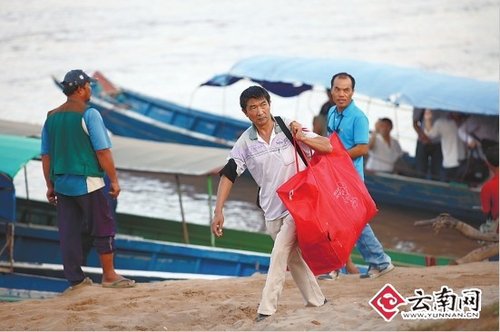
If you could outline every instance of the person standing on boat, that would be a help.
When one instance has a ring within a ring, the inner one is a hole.
[[[337,133],[344,146],[347,150],[354,164],[355,168],[364,181],[363,156],[368,153],[369,133],[368,119],[361,109],[358,108],[352,99],[354,92],[355,84],[355,80],[353,76],[344,72],[334,74],[331,80],[331,92],[333,100],[336,106],[330,108],[327,119],[327,124],[328,134]],[[375,278],[385,274],[394,269],[391,259],[384,251],[382,244],[379,241],[368,223],[364,228],[359,238],[356,243],[357,248],[364,260],[369,266],[368,271],[360,276],[362,278]]]
[[[270,95],[265,89],[259,86],[251,86],[242,92],[240,99],[241,108],[252,124],[238,139],[231,151],[226,166],[221,170],[213,221],[211,227],[214,234],[218,237],[223,235],[224,216],[223,211],[224,204],[228,197],[234,182],[244,171],[248,170],[260,188],[259,195],[259,201],[265,217],[267,231],[274,240],[269,269],[258,310],[257,322],[263,320],[276,312],[279,298],[284,285],[287,267],[300,290],[307,306],[319,307],[325,304],[326,300],[319,286],[315,277],[303,259],[298,246],[295,222],[276,192],[278,188],[296,173],[295,156],[295,150],[293,145],[279,126],[271,114],[270,105]],[[311,132],[302,130],[302,126],[298,122],[283,119],[306,154],[310,156],[314,151],[321,153],[328,153],[332,151],[332,147],[328,139]],[[306,167],[301,162],[301,168]]]
[[[462,116],[456,112],[448,112],[447,116],[443,116],[435,121],[432,121],[433,115],[433,111],[427,108],[424,113],[425,133],[430,139],[440,138],[443,158],[442,163],[444,181],[450,182],[454,181],[456,182],[460,181],[459,171],[465,159],[465,154],[466,148],[464,143],[460,139],[458,133],[458,128],[462,120]]]
[[[443,157],[440,138],[438,137],[430,139],[425,132],[424,113],[425,109],[419,108],[414,108],[413,113],[413,127],[418,136],[415,155],[416,167],[417,176],[423,178],[430,176],[431,179],[439,181],[441,179],[442,163]],[[438,112],[433,112],[432,122],[435,122],[440,117]]]
[[[81,70],[71,70],[65,76],[62,83],[63,92],[67,97],[67,101],[57,108],[49,112],[42,131],[42,166],[47,188],[46,197],[50,203],[57,206],[57,218],[65,277],[73,288],[92,284],[91,279],[85,276],[81,266],[84,260],[82,246],[82,233],[87,229],[93,238],[93,243],[99,255],[103,272],[102,287],[122,288],[135,286],[135,281],[123,277],[117,274],[114,268],[114,256],[115,246],[114,239],[116,228],[104,190],[104,175],[108,174],[110,181],[110,195],[116,199],[121,192],[111,150],[111,143],[100,114],[96,109],[86,107],[92,92],[90,83],[94,80]]]

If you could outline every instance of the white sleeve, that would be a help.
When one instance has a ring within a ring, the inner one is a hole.
[[[469,128],[470,121],[466,120],[466,121],[462,123],[458,130],[458,135],[461,141],[467,143],[465,144],[470,144],[474,142],[475,140],[469,133],[468,126]]]
[[[318,136],[320,136],[319,135],[313,132],[313,131],[306,127],[303,127],[303,132],[306,137],[310,138],[314,138]],[[281,117],[286,125],[290,130],[290,126],[293,121],[297,121],[295,120],[291,120],[287,118]]]

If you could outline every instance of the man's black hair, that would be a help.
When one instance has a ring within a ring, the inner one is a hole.
[[[386,123],[390,125],[391,128],[393,128],[393,123],[391,119],[387,118],[380,118],[379,120]]]
[[[270,96],[266,89],[263,88],[259,86],[251,86],[243,91],[240,96],[240,105],[243,111],[244,109],[245,111],[248,100],[254,98],[254,99],[258,99],[265,98],[270,105]]]
[[[355,87],[355,80],[353,76],[348,73],[344,72],[339,72],[341,73],[334,74],[332,77],[331,82],[331,86],[333,89],[334,80],[338,77],[344,78],[348,78],[351,80],[352,86],[353,91]]]
[[[70,96],[77,91],[80,86],[63,86],[63,90],[62,90],[65,95],[69,97]]]

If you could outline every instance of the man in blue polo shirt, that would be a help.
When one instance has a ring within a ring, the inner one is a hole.
[[[115,198],[121,193],[111,151],[111,144],[100,113],[95,109],[86,107],[92,92],[90,84],[92,80],[83,70],[71,70],[65,76],[62,83],[64,93],[67,97],[67,101],[57,108],[49,112],[42,131],[42,146],[41,150],[43,171],[47,187],[46,197],[50,203],[57,206],[57,218],[64,271],[65,276],[73,289],[93,283],[82,271],[82,265],[85,260],[82,245],[82,236],[88,233],[93,239],[93,244],[99,256],[103,270],[102,287],[119,288],[135,286],[135,282],[119,275],[115,272],[113,260],[115,248],[114,238],[116,225],[111,213],[104,188],[104,175],[108,174],[110,182],[110,196]]]
[[[352,99],[355,85],[355,79],[348,73],[343,72],[333,75],[331,82],[331,90],[332,98],[336,106],[331,107],[328,113],[327,122],[327,129],[328,135],[336,132],[344,145],[353,161],[355,168],[364,181],[363,156],[368,153],[369,131],[368,120],[364,113],[357,107]],[[375,278],[391,271],[394,267],[389,256],[385,253],[383,247],[367,223],[355,245],[365,261],[369,266],[367,273],[360,276],[362,278]]]

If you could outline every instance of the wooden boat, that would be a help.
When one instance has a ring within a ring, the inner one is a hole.
[[[0,166],[0,239],[5,238],[5,244],[0,251],[0,259],[5,258],[0,267],[0,272],[9,274],[10,288],[18,286],[16,274],[20,266],[13,263],[48,264],[61,264],[58,233],[53,217],[55,210],[53,206],[40,202],[42,213],[36,216],[35,209],[16,213],[18,209],[13,180],[15,175],[25,163],[39,155],[40,142],[38,138],[0,134],[0,152],[2,159]],[[128,235],[117,235],[116,240],[117,251],[115,255],[115,262],[118,267],[125,269],[127,274],[140,280],[153,280],[174,278],[160,273],[168,272],[178,278],[194,277],[205,278],[209,276],[247,276],[257,272],[266,272],[269,264],[269,255],[263,253],[190,244],[187,223],[177,223],[179,231],[177,242],[160,241]],[[147,142],[141,141],[138,148],[133,149],[134,143],[128,140],[121,147],[118,139],[118,151],[122,150],[127,157],[117,157],[117,164],[133,166],[140,159],[142,167],[153,171],[157,168],[169,172],[209,175],[220,168],[220,159],[224,163],[225,150],[204,147],[184,146],[169,146],[165,143]],[[168,158],[169,150],[177,155],[183,148],[190,151],[185,159],[177,157],[177,163],[171,161],[169,166],[162,165],[161,158],[155,158],[154,162],[148,162],[146,158],[138,158],[134,151],[150,151],[158,148],[158,144],[166,144],[161,146],[162,153]],[[62,277],[62,269],[55,275],[53,269],[24,266],[22,272],[37,276],[42,275],[49,277]],[[88,267],[99,267],[99,259],[95,253],[90,253],[87,262]],[[15,130],[15,125],[9,124],[9,130]],[[42,221],[37,225],[35,220],[45,220],[45,226]],[[208,228],[205,237],[211,238]],[[54,284],[52,280],[47,282],[47,286]],[[214,162],[213,153],[218,156]],[[20,283],[26,278],[19,277]],[[34,130],[23,127],[28,132]],[[40,286],[46,282],[39,281]]]
[[[369,105],[378,100],[394,108],[395,117],[405,107],[409,112],[414,107],[436,109],[491,117],[492,121],[498,121],[499,109],[499,97],[498,82],[484,81],[435,73],[414,68],[406,68],[392,65],[341,59],[287,57],[281,56],[256,56],[239,61],[225,73],[217,75],[201,85],[225,87],[244,79],[260,84],[274,94],[284,97],[295,97],[318,86],[323,90],[330,87],[331,76],[338,72],[350,72],[356,79],[356,95],[367,99]],[[484,217],[480,209],[479,188],[456,183],[446,183],[400,175],[377,172],[365,173],[365,182],[376,203],[384,203],[437,213],[448,212],[460,219],[476,224],[484,222]]]
[[[17,301],[25,299],[41,299],[53,297],[59,294],[69,287],[66,279],[50,277],[36,274],[17,272],[12,272],[10,273],[1,273],[0,282],[0,302],[4,302]]]
[[[225,87],[243,79],[251,80],[263,86],[271,92],[283,97],[293,97],[316,87],[329,88],[332,72],[348,71],[357,78],[356,91],[370,99],[386,101],[398,108],[404,105],[412,107],[457,111],[472,114],[498,117],[498,83],[439,74],[413,68],[406,68],[391,65],[341,59],[323,59],[270,56],[257,56],[237,62],[228,72],[214,77],[201,85]],[[115,134],[143,139],[201,145],[230,147],[249,124],[241,121],[193,110],[162,100],[138,94],[126,89],[117,88],[100,73],[95,73],[99,81],[90,103],[100,111],[108,128]],[[485,220],[480,208],[479,189],[462,184],[446,183],[387,173],[366,173],[366,184],[376,203],[386,203],[438,213],[446,212],[477,225]]]
[[[183,235],[182,224],[178,221],[155,218],[121,213],[117,213],[118,233],[137,236],[147,239],[183,243]],[[230,229],[225,229],[224,237],[216,239],[214,243],[216,247],[242,250],[270,254],[273,244],[270,236],[264,233]],[[56,218],[54,209],[47,202],[34,201],[18,198],[17,201],[19,221],[28,224],[56,225]],[[385,250],[397,266],[413,266],[448,265],[452,259],[447,257],[436,257],[423,254],[418,254],[393,250]],[[189,238],[192,244],[204,246],[210,246],[212,242],[209,225],[186,223],[189,231]],[[365,264],[356,248],[352,255],[355,264]]]
[[[98,79],[89,104],[100,111],[106,126],[113,134],[122,136],[154,141],[215,147],[231,147],[240,135],[249,127],[250,123],[236,119],[189,108],[164,100],[148,96],[120,87],[116,87],[100,73],[96,72],[93,76]],[[59,81],[54,78],[56,85],[61,87]]]
[[[231,276],[235,277],[252,275],[257,272],[266,272],[269,264],[269,255],[261,253],[232,249],[219,248],[154,240],[128,235],[118,234],[115,238],[116,247],[115,258],[115,265],[121,269],[128,270],[186,273],[204,275]],[[14,248],[15,261],[20,262],[58,264],[62,262],[59,244],[59,235],[56,227],[19,223],[15,223]],[[99,267],[99,257],[93,250],[87,258],[87,267]],[[0,235],[4,235],[5,223],[0,223]]]
[[[133,271],[135,276],[140,272],[142,277],[148,280],[159,278],[157,273],[162,272],[193,274],[197,276],[209,275],[224,276],[246,276],[258,272],[266,272],[269,262],[269,253],[272,247],[272,242],[269,236],[263,233],[249,232],[227,229],[223,238],[213,239],[208,225],[197,225],[184,222],[174,221],[117,213],[118,229],[116,263],[118,267]],[[6,261],[1,264],[5,270],[11,271],[17,268],[12,262],[30,264],[61,264],[57,230],[55,226],[55,208],[48,203],[15,197],[15,190],[12,179],[19,169],[29,160],[38,155],[40,139],[15,136],[0,135],[0,152],[15,157],[16,161],[6,159],[2,166],[2,176],[0,201],[2,208],[0,212],[0,238],[5,235],[9,248],[7,252],[12,252],[11,262]],[[127,149],[122,149],[128,158],[121,159],[119,152],[115,160],[118,167],[156,171],[160,169],[168,173],[191,173],[197,175],[209,175],[221,167],[208,161],[213,159],[212,152],[224,155],[228,151],[210,148],[176,145],[174,149],[178,154],[181,148],[197,150],[192,155],[197,156],[196,166],[191,166],[187,163],[173,166],[150,164],[146,158],[138,158],[132,148],[134,144],[126,140]],[[424,266],[431,264],[447,264],[450,259],[429,257],[425,255],[388,251],[396,265]],[[35,276],[62,277],[61,268],[57,274],[52,269],[27,267],[21,271]],[[168,161],[169,143],[139,142],[140,150],[147,153],[152,145],[153,151],[160,143]],[[8,123],[9,130],[31,135],[40,130],[16,124]],[[88,259],[88,266],[96,268],[100,265],[94,252]],[[356,263],[363,263],[358,253],[354,251],[353,258]],[[200,165],[200,156],[205,156],[208,160]],[[12,164],[17,165],[6,173],[5,168]],[[26,153],[19,153],[18,146],[27,149]],[[15,226],[15,231],[9,231],[8,225]],[[5,153],[8,149],[17,153]],[[121,151],[119,143],[116,150]],[[16,280],[11,274],[10,280]]]
[[[214,239],[209,228],[210,221],[207,217],[207,225],[192,224],[183,220],[177,221],[121,213],[117,213],[118,233],[137,236],[147,239],[180,243],[188,243],[198,245],[251,251],[269,254],[272,248],[272,241],[268,234],[230,229],[225,229],[225,237]],[[210,177],[214,170],[218,170],[222,165],[212,160],[226,156],[227,150],[203,148],[181,145],[172,145],[168,143],[141,142],[134,144],[132,139],[114,141],[114,155],[117,168],[127,170],[153,171],[158,173],[179,174],[189,174]],[[16,198],[14,202],[16,209],[16,219],[18,223],[52,226],[56,226],[55,209],[49,203],[21,198]],[[430,261],[434,261],[438,264],[447,264],[451,259],[430,257],[425,255],[399,252],[388,250],[389,254],[398,265],[421,266],[428,265]],[[36,126],[4,121],[0,123],[0,131],[20,134],[30,136],[40,132],[40,128]],[[165,157],[163,161],[155,159],[158,164],[151,164],[147,158],[148,153],[157,155],[157,145],[161,145],[161,151]],[[172,154],[181,155],[195,155],[196,159],[191,166],[187,159],[181,164],[179,156],[174,164],[172,160]],[[358,253],[354,251],[354,262],[363,263]],[[139,156],[135,154],[134,150],[141,150],[144,154]],[[191,153],[184,153],[183,149],[187,149]],[[38,149],[39,143],[35,143],[35,148]]]
[[[0,302],[7,301],[17,301],[27,299],[42,299],[57,296],[68,288],[68,283],[63,274],[63,266],[60,264],[36,263],[14,262],[14,268],[15,272],[5,273],[1,273],[0,284]],[[146,282],[170,280],[200,279],[205,280],[212,280],[226,278],[230,276],[200,274],[154,271],[130,270],[116,269],[117,273],[140,282]],[[96,267],[83,266],[83,270],[87,276],[91,278],[95,283],[100,283],[102,270]],[[5,268],[9,265],[0,261],[0,269]]]

